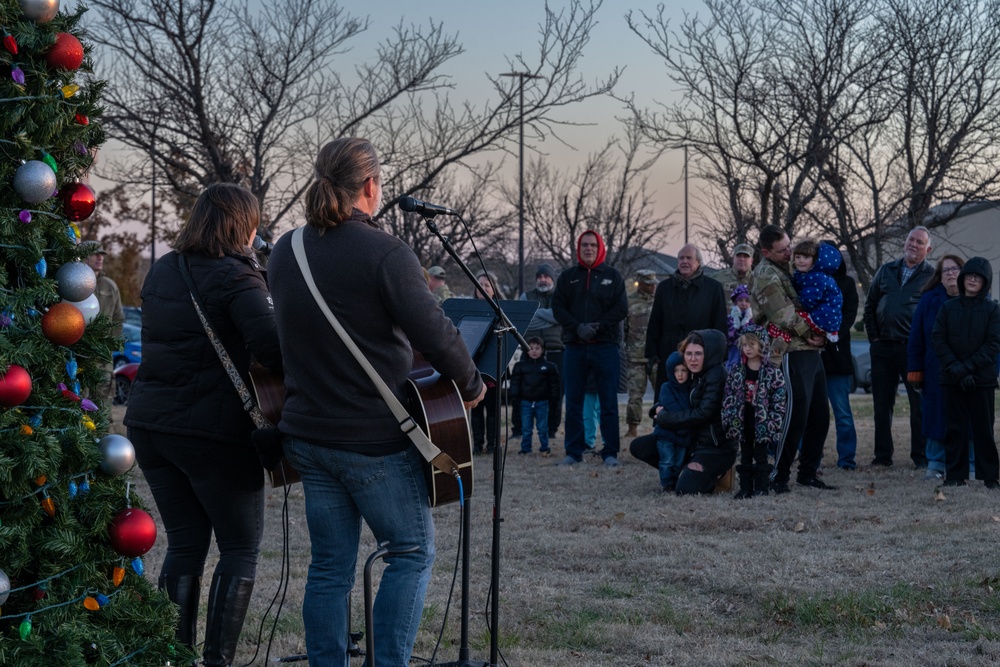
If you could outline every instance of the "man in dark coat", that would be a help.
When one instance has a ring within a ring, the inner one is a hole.
[[[725,335],[728,329],[727,316],[728,307],[727,298],[720,283],[704,275],[700,250],[689,243],[678,252],[678,271],[657,285],[646,335],[646,357],[650,365],[656,369],[655,395],[665,380],[663,365],[659,362],[665,359],[691,331],[701,329],[715,329]]]
[[[855,470],[856,464],[857,436],[849,399],[853,382],[854,368],[851,350],[851,329],[857,317],[859,302],[855,279],[847,274],[846,264],[842,261],[833,276],[843,296],[841,324],[838,341],[827,343],[821,354],[826,377],[828,399],[833,410],[837,439],[838,467],[845,470]],[[834,247],[835,243],[825,242]]]
[[[910,407],[910,422],[911,458],[917,467],[926,467],[926,444],[922,426],[922,408],[919,395],[907,381],[907,342],[914,313],[921,294],[921,288],[934,273],[934,266],[925,260],[932,247],[927,228],[918,226],[911,230],[904,244],[904,257],[885,264],[877,270],[869,289],[864,307],[864,324],[870,343],[874,424],[874,458],[871,465],[891,466],[893,462],[892,418],[899,382],[904,382]]]
[[[621,341],[622,323],[628,312],[627,299],[624,280],[619,272],[605,263],[606,250],[602,238],[595,231],[586,231],[578,239],[577,252],[578,264],[565,270],[558,278],[552,304],[553,312],[562,329],[563,341],[565,345],[563,370],[566,399],[565,422],[565,440],[566,456],[558,465],[570,466],[581,462],[585,446],[583,408],[588,374],[592,372],[597,382],[601,413],[600,426],[604,446],[601,454],[607,467],[617,467],[620,442],[617,391],[620,369],[619,345]]]

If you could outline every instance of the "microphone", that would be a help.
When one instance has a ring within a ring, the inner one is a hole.
[[[432,218],[439,214],[444,215],[460,215],[455,210],[438,205],[421,201],[409,196],[400,199],[398,205],[401,210],[405,212],[416,212],[428,218]]]
[[[254,239],[252,245],[253,249],[265,256],[269,256],[274,246],[273,244],[265,240],[258,235]]]

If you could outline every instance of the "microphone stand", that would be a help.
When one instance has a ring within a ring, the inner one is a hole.
[[[460,257],[448,237],[439,231],[433,219],[437,212],[421,211],[429,230],[438,237],[446,251],[466,275],[497,316],[498,324],[494,332],[497,338],[496,353],[497,383],[494,400],[494,407],[496,416],[494,428],[493,473],[494,503],[492,523],[491,571],[490,658],[489,666],[496,667],[499,663],[499,649],[498,644],[499,622],[500,534],[502,485],[501,481],[500,434],[501,393],[500,384],[504,372],[503,365],[504,361],[503,346],[505,334],[510,333],[524,350],[528,349],[527,343],[511,322],[494,298],[489,297],[468,266]],[[471,513],[470,500],[466,500],[462,529],[463,551],[461,603],[462,610],[459,658],[456,662],[441,663],[443,667],[482,667],[485,663],[471,660],[469,646],[469,584]]]

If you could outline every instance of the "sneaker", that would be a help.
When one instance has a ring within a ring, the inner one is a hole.
[[[985,488],[989,490],[1000,490],[1000,481],[994,480],[986,480],[984,483]]]
[[[568,454],[565,458],[555,463],[554,465],[559,466],[573,466],[582,463]]]
[[[613,456],[609,456],[604,459],[604,463],[605,467],[612,468],[616,468],[621,466],[621,465],[617,458]]]
[[[873,459],[870,465],[874,466],[891,467],[894,463],[890,460]]]
[[[849,472],[856,471],[856,466],[854,465],[838,465],[839,468],[843,471]]]
[[[674,494],[675,492],[675,487],[670,485],[666,485],[668,486],[662,486],[661,489],[661,493],[668,494]]]
[[[923,480],[927,481],[934,480],[939,480],[943,479],[943,473],[938,471],[933,470],[928,468],[927,471],[923,477]]]
[[[529,455],[532,453],[531,450],[519,450],[518,453],[520,455]]]
[[[827,484],[817,477],[809,477],[807,478],[797,478],[797,484],[799,485],[824,490],[834,490],[837,488]]]
[[[790,488],[787,482],[771,481],[771,491],[776,495],[786,494],[790,492]]]
[[[966,480],[954,479],[950,479],[943,482],[942,486],[947,487],[957,487],[966,486],[967,484]]]
[[[550,449],[546,449],[544,450],[540,450],[540,452],[539,452],[541,456],[547,458],[552,456],[552,453]]]

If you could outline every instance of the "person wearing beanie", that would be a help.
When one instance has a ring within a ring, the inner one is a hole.
[[[557,273],[549,263],[540,263],[536,269],[535,286],[520,296],[521,300],[534,301],[538,302],[538,307],[524,333],[525,338],[536,337],[542,339],[547,360],[561,372],[563,364],[564,345],[562,339],[562,328],[552,312],[552,301]],[[562,409],[563,389],[560,381],[558,394],[549,400],[547,428],[549,438],[555,437],[562,422]],[[512,436],[521,437],[521,428],[520,405],[516,402],[511,406],[512,418]]]

